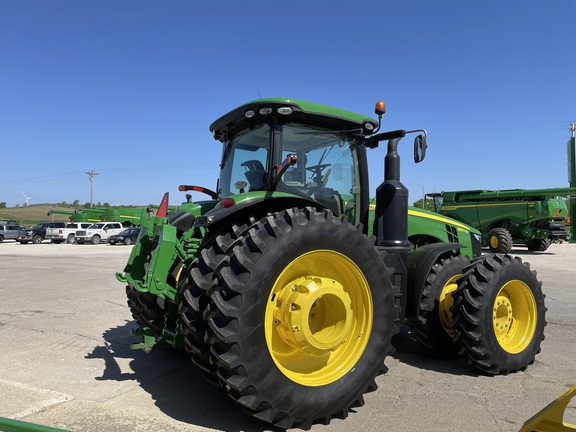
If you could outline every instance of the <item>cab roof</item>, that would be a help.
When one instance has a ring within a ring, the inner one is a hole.
[[[271,117],[275,117],[279,121],[288,121],[298,123],[308,124],[344,132],[356,131],[358,135],[368,135],[378,126],[378,122],[374,119],[360,114],[328,106],[296,99],[278,98],[265,98],[255,100],[242,105],[222,116],[211,124],[210,129],[216,140],[223,141],[229,136],[251,125],[268,122]]]

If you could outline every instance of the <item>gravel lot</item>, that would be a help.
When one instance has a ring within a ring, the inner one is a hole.
[[[0,334],[2,342],[0,370],[0,416],[75,431],[263,431],[271,428],[247,415],[224,394],[204,381],[189,360],[164,350],[147,353],[129,350],[129,344],[137,340],[128,333],[135,326],[126,305],[124,288],[114,274],[124,268],[131,246],[49,244],[27,245],[6,241],[0,245]],[[518,431],[523,423],[576,382],[576,283],[576,244],[553,244],[547,252],[533,253],[519,247],[513,251],[536,270],[546,293],[547,317],[546,338],[536,362],[524,372],[494,377],[479,374],[462,360],[440,360],[428,357],[405,333],[400,335],[397,354],[385,360],[390,372],[376,379],[380,389],[365,396],[366,404],[353,412],[344,420],[335,419],[329,426],[315,425],[313,431],[340,432],[347,431]],[[571,401],[565,420],[576,423],[576,401]]]

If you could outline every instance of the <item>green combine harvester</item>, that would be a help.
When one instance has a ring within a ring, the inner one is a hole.
[[[507,374],[524,369],[535,361],[546,328],[544,296],[535,272],[522,259],[503,254],[480,255],[480,232],[462,223],[408,206],[408,189],[401,183],[399,147],[405,135],[417,133],[412,150],[416,164],[423,160],[427,149],[425,130],[379,132],[385,104],[376,103],[377,120],[360,114],[300,100],[274,98],[252,101],[227,113],[209,126],[214,138],[223,145],[217,189],[182,185],[179,190],[205,194],[205,199],[183,203],[174,214],[168,215],[169,194],[165,194],[155,214],[142,224],[142,230],[123,271],[116,276],[125,285],[129,308],[140,328],[132,332],[142,339],[132,347],[149,351],[163,346],[187,352],[206,378],[254,416],[279,427],[308,429],[315,423],[328,424],[334,417],[345,418],[353,407],[363,405],[363,394],[376,389],[375,378],[386,371],[384,361],[392,349],[392,338],[406,322],[417,340],[435,355],[464,355],[472,365],[488,374]],[[387,142],[383,179],[372,201],[369,194],[367,152]]]
[[[491,252],[509,253],[514,244],[522,244],[532,251],[546,251],[552,242],[570,239],[573,234],[565,228],[567,206],[563,197],[574,195],[576,188],[549,188],[547,189],[519,189],[494,191],[482,190],[457,191],[427,194],[434,199],[435,210],[439,213],[469,225],[481,231],[484,245],[488,246]]]

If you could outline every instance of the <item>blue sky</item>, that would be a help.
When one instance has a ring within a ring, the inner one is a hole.
[[[215,188],[221,148],[207,129],[213,120],[242,103],[262,97],[285,97],[313,101],[373,116],[374,103],[381,98],[388,105],[382,129],[426,129],[430,135],[426,161],[416,166],[411,159],[411,139],[401,149],[403,182],[410,190],[410,202],[420,199],[423,191],[560,187],[568,186],[566,146],[570,121],[576,120],[576,4],[573,0],[533,1],[497,1],[431,0],[346,2],[340,1],[220,1],[216,2],[125,0],[78,1],[74,0],[0,0],[0,199],[10,206],[23,203],[25,193],[32,203],[90,201],[89,169],[99,173],[94,179],[94,201],[115,204],[146,204],[159,202],[164,191],[170,191],[172,205],[185,199],[176,187],[183,183]],[[371,190],[383,179],[384,147],[371,151]]]

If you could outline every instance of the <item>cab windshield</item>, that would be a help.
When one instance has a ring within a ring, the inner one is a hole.
[[[243,131],[235,135],[230,142],[225,143],[221,166],[219,189],[219,194],[221,198],[226,197],[236,194],[251,191],[262,190],[265,186],[268,175],[267,170],[270,144],[269,127],[267,124],[260,124],[251,129]]]
[[[286,124],[283,128],[283,157],[293,153],[298,157],[295,166],[287,170],[283,177],[283,182],[286,187],[294,189],[327,207],[338,215],[345,213],[351,222],[355,222],[355,208],[357,208],[360,188],[356,148],[353,137],[331,130],[299,124]]]
[[[356,210],[360,204],[360,185],[356,147],[354,137],[332,130],[303,124],[288,123],[275,126],[281,139],[272,140],[271,128],[268,124],[260,124],[238,133],[225,143],[222,160],[218,195],[222,198],[245,192],[264,190],[269,186],[268,166],[279,166],[289,154],[297,155],[297,162],[285,172],[278,186],[279,190],[310,198],[328,208],[338,215],[346,214],[352,223],[356,223]],[[269,162],[271,142],[281,145],[281,152],[278,148],[273,152],[278,160]]]

